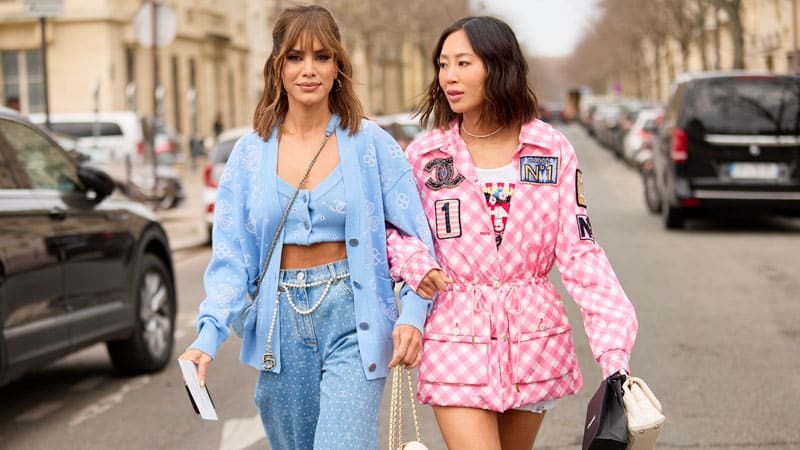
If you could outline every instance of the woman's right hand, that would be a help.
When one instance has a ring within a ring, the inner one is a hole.
[[[453,281],[440,269],[431,269],[420,282],[417,290],[417,294],[422,297],[428,299],[432,299],[434,294],[438,291],[446,291],[449,285]]]
[[[198,381],[201,387],[205,386],[205,379],[207,370],[212,360],[211,356],[199,350],[190,348],[180,355],[177,359],[190,360],[197,366],[197,371]]]

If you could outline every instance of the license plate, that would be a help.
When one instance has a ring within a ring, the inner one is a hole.
[[[780,165],[776,163],[757,163],[739,162],[730,164],[730,177],[737,179],[778,179],[780,172]]]

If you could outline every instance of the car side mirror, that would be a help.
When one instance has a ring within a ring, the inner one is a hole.
[[[94,194],[93,200],[98,203],[108,196],[114,191],[116,184],[112,177],[102,170],[89,166],[81,165],[78,169],[78,176],[82,183],[86,186],[88,190],[93,192]]]
[[[91,160],[91,156],[87,154],[77,150],[68,150],[67,152],[72,159],[79,164],[81,164],[87,162]]]

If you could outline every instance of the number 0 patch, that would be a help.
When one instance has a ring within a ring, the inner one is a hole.
[[[462,233],[460,219],[460,200],[456,199],[444,199],[435,201],[436,215],[436,233],[438,238],[443,239],[460,237]]]

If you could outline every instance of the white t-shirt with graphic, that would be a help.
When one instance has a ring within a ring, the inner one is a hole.
[[[514,190],[517,177],[517,173],[513,163],[497,168],[486,169],[476,167],[475,170],[490,212],[492,224],[494,229],[496,246],[500,245],[506,225],[510,207],[510,203]]]

